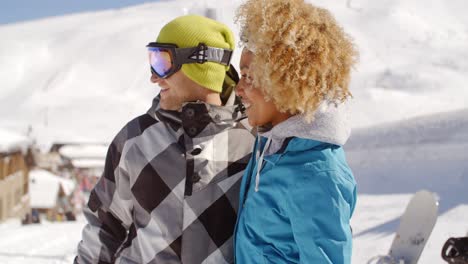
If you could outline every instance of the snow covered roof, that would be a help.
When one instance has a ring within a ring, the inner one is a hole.
[[[28,146],[31,145],[31,140],[24,136],[5,130],[0,128],[0,153],[7,153],[9,152],[21,150],[21,151],[25,152]]]
[[[31,170],[29,174],[30,178],[30,200],[31,208],[51,208],[55,206],[60,186],[61,185],[66,195],[70,195],[73,191],[75,187],[75,183],[71,180],[60,177],[48,171],[39,169]]]
[[[59,149],[59,152],[61,155],[70,159],[105,159],[107,152],[107,150],[108,146],[103,144],[101,145],[95,144],[97,145],[87,144],[85,145],[68,145],[64,146]]]
[[[73,167],[78,168],[104,168],[105,160],[106,159],[72,159],[71,162],[73,166]]]

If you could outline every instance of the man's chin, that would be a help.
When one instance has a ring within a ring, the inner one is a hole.
[[[167,111],[176,111],[180,109],[182,107],[180,106],[176,106],[178,105],[164,103],[162,100],[160,103],[160,108]]]

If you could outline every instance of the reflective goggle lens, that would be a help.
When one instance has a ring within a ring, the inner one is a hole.
[[[150,47],[149,49],[148,47],[149,54],[149,58],[152,71],[162,78],[166,76],[171,70],[173,66],[173,63],[171,54],[167,49],[159,48],[154,48]]]

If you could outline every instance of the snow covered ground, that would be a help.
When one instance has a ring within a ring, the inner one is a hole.
[[[451,236],[465,236],[468,231],[468,126],[468,110],[434,114],[428,116],[372,127],[355,130],[351,139],[346,146],[348,161],[353,169],[359,186],[358,204],[352,223],[354,234],[354,249],[353,263],[364,263],[372,255],[384,254],[388,251],[399,222],[399,217],[403,212],[412,194],[419,190],[424,189],[434,192],[439,196],[439,216],[433,232],[422,255],[419,263],[444,263],[440,257],[441,250],[444,242]]]
[[[361,54],[360,64],[356,67],[352,82],[353,99],[351,119],[354,129],[351,139],[345,147],[349,161],[359,185],[359,200],[352,223],[354,234],[353,264],[365,263],[372,256],[386,253],[393,239],[393,233],[412,193],[424,188],[436,192],[440,198],[439,218],[419,263],[442,263],[440,252],[442,245],[448,237],[465,235],[468,231],[468,87],[468,18],[465,14],[465,0],[380,0],[332,0],[319,3],[332,11],[343,26],[355,39]],[[56,141],[108,142],[128,120],[146,111],[158,88],[149,83],[149,72],[144,44],[154,40],[160,27],[174,17],[190,10],[200,11],[192,2],[178,0],[147,4],[128,8],[58,17],[0,27],[0,35],[4,36],[0,45],[0,127],[24,134],[31,128],[33,137],[43,146]],[[13,220],[0,225],[0,263],[71,263],[83,223],[81,218],[78,222],[58,224],[47,223],[23,227]],[[216,7],[219,19],[238,31],[233,22],[234,11],[241,1],[207,0],[201,6]],[[237,52],[233,64],[237,65],[240,56]]]
[[[72,263],[76,253],[76,247],[81,235],[81,230],[84,224],[84,217],[80,216],[77,222],[51,223],[42,221],[42,224],[34,224],[25,226],[21,226],[19,220],[10,220],[0,225],[0,263],[5,264],[24,264],[28,263],[41,264],[67,264]]]

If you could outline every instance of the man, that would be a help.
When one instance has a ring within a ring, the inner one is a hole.
[[[83,231],[83,240],[79,243],[76,263],[233,263],[232,234],[236,219],[240,178],[249,159],[254,137],[238,121],[241,116],[239,105],[235,105],[235,96],[232,90],[235,83],[229,77],[229,62],[234,46],[233,33],[223,24],[204,17],[190,15],[177,18],[163,27],[156,41],[147,45],[152,73],[150,81],[161,86],[161,92],[153,101],[153,105],[147,113],[129,122],[119,133],[110,145],[103,175],[91,194],[85,214],[89,222]]]

